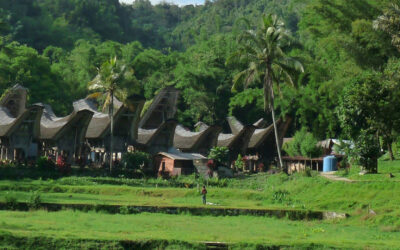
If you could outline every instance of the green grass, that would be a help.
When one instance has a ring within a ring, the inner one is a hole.
[[[242,216],[236,217],[219,217],[180,215],[150,214],[126,215],[111,215],[91,212],[87,213],[68,211],[50,213],[45,211],[21,212],[0,211],[0,231],[19,237],[34,237],[43,236],[55,238],[83,239],[124,240],[172,240],[177,239],[189,242],[216,241],[232,243],[241,243],[300,246],[313,243],[319,245],[343,248],[349,247],[366,248],[396,248],[400,246],[400,232],[387,232],[388,230],[376,227],[351,225],[346,222],[333,221],[329,223],[316,221],[308,222],[298,222],[261,217]]]
[[[366,218],[367,222],[376,225],[390,226],[397,221],[400,216],[400,182],[358,182],[352,183],[334,182],[321,177],[304,177],[300,175],[296,175],[289,177],[282,175],[269,176],[264,174],[253,177],[263,181],[262,188],[253,189],[247,188],[227,188],[209,187],[208,201],[217,204],[221,207],[240,208],[272,208],[316,210],[345,212],[350,214],[354,218],[361,218],[371,209],[375,211],[377,215]],[[202,206],[200,194],[196,188],[164,188],[136,187],[113,185],[60,185],[50,180],[43,181],[37,180],[35,181],[0,181],[0,201],[4,201],[6,196],[14,196],[19,201],[27,201],[30,196],[29,190],[38,190],[43,202],[58,203],[101,204],[128,205],[175,206],[186,206],[195,207]],[[276,194],[284,191],[288,193],[278,199]]]
[[[91,212],[87,213],[67,211],[48,213],[44,211],[18,212],[0,211],[0,233],[10,233],[16,237],[48,237],[60,239],[120,240],[180,240],[194,243],[201,241],[225,241],[233,243],[282,245],[301,246],[314,243],[320,246],[372,248],[400,248],[400,180],[400,161],[379,161],[379,174],[359,176],[356,167],[348,173],[339,173],[359,181],[351,183],[332,181],[319,176],[307,177],[302,174],[295,174],[291,176],[260,174],[229,180],[210,180],[208,191],[208,201],[218,204],[214,207],[243,208],[253,208],[300,209],[345,212],[350,214],[350,218],[342,221],[292,221],[250,216],[222,217],[156,214],[113,215]],[[40,193],[42,202],[59,203],[133,205],[202,207],[200,194],[197,188],[197,180],[192,176],[169,181],[154,179],[140,180],[121,178],[99,177],[67,177],[54,180],[0,180],[0,201],[6,201],[7,197],[14,197],[21,202],[28,201],[33,190]],[[395,174],[395,178],[388,178],[388,172]]]
[[[359,175],[361,170],[359,166],[352,166],[349,171],[342,170],[338,172],[338,175],[354,180],[368,182],[400,182],[400,160],[391,161],[389,160],[378,160],[378,174],[373,174]],[[393,178],[389,178],[389,172],[395,176]]]

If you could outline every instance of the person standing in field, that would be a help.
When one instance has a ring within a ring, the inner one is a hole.
[[[204,185],[201,192],[202,194],[202,199],[204,206],[206,203],[206,197],[207,191],[205,186]]]

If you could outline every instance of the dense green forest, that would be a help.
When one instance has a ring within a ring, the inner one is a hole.
[[[97,73],[97,68],[104,62],[115,56],[134,70],[136,79],[141,85],[141,93],[150,101],[160,88],[171,84],[181,90],[182,97],[178,108],[178,121],[189,127],[201,120],[210,124],[222,124],[228,114],[233,114],[245,123],[254,122],[262,116],[269,118],[263,111],[263,93],[261,84],[255,84],[246,89],[231,92],[233,76],[245,68],[243,62],[226,60],[238,49],[237,37],[246,28],[241,20],[244,16],[254,27],[258,26],[263,14],[274,14],[281,18],[294,41],[286,53],[298,59],[304,65],[305,72],[294,76],[296,88],[282,84],[275,105],[279,115],[289,114],[295,118],[292,131],[305,127],[318,138],[359,136],[357,131],[351,131],[348,127],[368,128],[373,127],[390,142],[396,137],[398,124],[385,124],[388,117],[397,117],[400,111],[393,108],[399,100],[399,29],[397,23],[400,18],[399,9],[391,4],[400,2],[396,0],[225,0],[206,1],[205,5],[180,7],[164,3],[154,6],[147,0],[137,0],[131,5],[120,4],[118,0],[16,0],[0,2],[1,39],[0,66],[0,94],[17,82],[30,89],[30,103],[43,102],[51,104],[59,115],[70,113],[72,101],[88,95],[87,85]],[[379,121],[371,123],[371,117],[379,116]]]

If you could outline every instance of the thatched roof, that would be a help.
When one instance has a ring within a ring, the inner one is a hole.
[[[198,132],[193,132],[187,129],[180,125],[178,125],[175,130],[174,141],[174,147],[184,150],[189,150],[196,151],[196,148],[202,147],[202,144],[208,144],[204,147],[211,147],[217,142],[214,139],[214,143],[210,141],[210,135],[215,134],[221,130],[221,128],[217,126],[206,126],[208,125],[203,126],[202,130]]]
[[[95,139],[104,137],[105,133],[108,132],[110,125],[110,119],[109,114],[100,112],[97,109],[95,104],[92,100],[88,99],[81,99],[73,103],[74,110],[88,110],[93,112],[93,116],[88,126],[86,133],[86,138],[91,139]],[[120,101],[114,98],[114,117],[116,117],[120,111],[123,105]]]
[[[262,128],[266,128],[268,125],[268,123],[263,119],[265,118],[262,118],[260,119],[253,124],[254,126],[260,129]]]
[[[5,92],[3,97],[0,100],[0,106],[5,107],[9,110],[7,111],[12,115],[10,116],[16,117],[20,116],[25,110],[26,105],[27,101],[27,89],[18,84],[16,84]]]
[[[10,136],[19,126],[24,120],[28,118],[31,112],[35,112],[37,117],[40,117],[43,106],[39,104],[35,104],[27,108],[26,107],[27,90],[18,84],[8,90],[0,101],[0,136],[3,137]],[[31,131],[34,133],[33,137],[38,137],[38,133],[35,133],[35,131]],[[35,119],[34,123],[35,122],[39,123],[39,119]]]
[[[128,99],[126,105],[125,105],[116,98],[114,98],[114,133],[129,136],[128,140],[132,140],[137,138],[137,131],[140,113],[143,107],[144,102],[144,98],[140,96],[133,96]],[[111,120],[108,113],[103,113],[98,111],[94,102],[90,99],[83,99],[78,101],[74,102],[74,109],[77,110],[87,109],[93,112],[93,116],[88,126],[86,134],[86,139],[99,139],[103,138],[110,133]]]
[[[172,146],[173,141],[173,137],[177,122],[176,121],[171,119],[161,124],[162,125],[155,129],[147,129],[139,128],[138,131],[138,137],[137,142],[140,144],[149,146],[153,143],[157,143],[157,139],[161,144],[172,144],[169,146]],[[169,143],[170,138],[171,139],[171,143]],[[164,141],[167,140],[169,141]]]
[[[195,126],[194,126],[197,131],[201,132],[209,128],[209,126],[203,122],[200,121],[196,123]]]
[[[13,125],[15,124],[16,118],[12,117],[7,108],[3,107],[0,107],[0,136],[6,136]]]
[[[274,128],[272,123],[271,125],[266,128],[260,129],[256,129],[251,137],[248,148],[249,146],[250,150],[252,148],[256,148],[262,145],[270,136],[274,136],[274,131],[273,133]],[[280,118],[277,122],[277,126],[280,126],[281,122],[281,120]]]
[[[218,137],[218,141],[217,145],[220,146],[224,146],[229,148],[234,147],[247,148],[250,138],[253,133],[255,129],[255,126],[251,125],[247,125],[245,126],[241,123],[234,117],[232,116],[233,117],[228,117],[227,120],[232,131],[232,134],[225,134],[221,133]]]
[[[52,109],[50,105],[44,105],[44,111],[41,120],[40,139],[49,140],[55,140],[61,137],[65,131],[72,126],[80,122],[83,122],[83,124],[87,124],[85,128],[81,128],[86,130],[89,123],[92,117],[93,113],[90,109],[86,109],[86,107],[77,105],[79,106],[74,107],[74,111],[69,115],[61,118],[56,116]]]
[[[242,123],[235,117],[231,116],[232,117],[228,117],[227,120],[233,134],[236,135],[240,133],[243,129],[244,127]]]
[[[154,97],[153,101],[141,119],[139,125],[140,128],[147,129],[154,129],[160,126],[164,122],[169,119],[173,119],[175,116],[177,108],[176,107],[179,95],[179,91],[173,87],[167,87],[160,91],[158,95]]]

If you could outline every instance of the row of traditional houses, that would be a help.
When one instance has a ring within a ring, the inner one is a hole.
[[[189,160],[203,159],[213,146],[224,146],[230,149],[230,160],[235,160],[238,154],[252,154],[265,159],[272,157],[275,151],[273,128],[262,120],[250,125],[243,125],[234,117],[227,118],[230,129],[230,133],[222,133],[222,126],[210,126],[200,121],[195,127],[195,131],[191,131],[179,124],[174,120],[179,93],[174,87],[166,87],[156,96],[146,110],[144,110],[145,99],[139,96],[129,96],[124,104],[118,100],[114,100],[114,158],[126,152],[128,148],[145,151],[153,155],[158,155],[157,160],[166,157],[175,158],[176,162],[182,161],[185,157]],[[110,137],[110,114],[98,111],[96,103],[93,99],[82,99],[73,103],[73,110],[70,115],[63,117],[57,117],[50,106],[40,103],[27,106],[27,89],[19,85],[16,85],[6,93],[0,101],[0,158],[12,160],[35,158],[42,155],[56,156],[62,153],[68,162],[82,162],[89,157],[92,162],[101,164],[111,157],[109,153]],[[291,120],[287,117],[285,121],[277,120],[282,141]],[[165,161],[159,160],[160,167]]]

